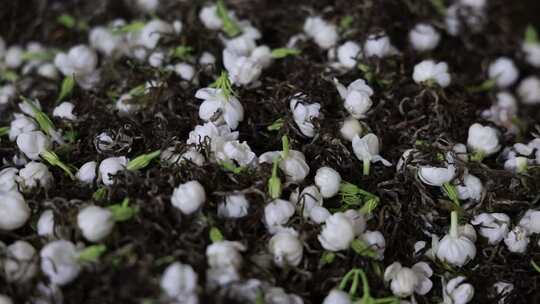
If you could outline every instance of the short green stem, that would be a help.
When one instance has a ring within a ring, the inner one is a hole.
[[[371,164],[370,160],[364,159],[363,162],[363,175],[368,176],[370,173],[370,164]]]
[[[458,219],[458,215],[457,211],[453,211],[452,210],[451,215],[450,235],[453,238],[458,238],[459,234],[458,230],[459,226]]]

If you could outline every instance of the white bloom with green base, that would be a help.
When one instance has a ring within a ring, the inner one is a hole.
[[[379,155],[380,150],[379,145],[379,139],[374,133],[370,133],[361,138],[357,134],[352,141],[352,145],[354,153],[359,160],[363,161],[363,175],[369,175],[371,163],[381,162],[384,166],[391,166],[391,163]]]
[[[274,262],[278,267],[293,266],[295,267],[299,265],[302,259],[303,251],[303,247],[302,243],[298,237],[298,234],[294,231],[283,231],[277,233],[270,239],[268,247],[270,252],[274,258]]]
[[[461,267],[466,264],[476,256],[476,248],[474,242],[476,238],[472,239],[471,235],[465,231],[460,231],[458,224],[458,215],[456,211],[452,211],[451,216],[450,232],[441,239],[435,250],[437,258],[443,262],[456,266]]]
[[[411,296],[415,293],[422,295],[427,294],[431,289],[433,285],[432,281],[428,278],[432,277],[433,272],[429,265],[424,262],[417,263],[410,268],[404,267],[398,262],[395,262],[387,267],[384,274],[384,282],[390,282],[390,288],[395,296],[403,298]]]
[[[484,157],[492,155],[499,151],[501,147],[499,141],[499,134],[497,130],[489,126],[484,126],[478,123],[475,123],[469,127],[467,142],[468,148],[476,155],[473,155],[473,159],[481,160]]]
[[[242,105],[236,97],[232,96],[226,96],[222,89],[204,88],[198,90],[195,95],[196,98],[204,100],[199,109],[199,117],[205,121],[212,121],[217,125],[225,123],[233,130],[237,128],[239,123],[244,119],[244,110]]]
[[[374,93],[371,87],[369,87],[363,79],[357,79],[351,83],[346,87],[342,84],[334,77],[334,83],[338,92],[340,96],[344,102],[344,106],[347,111],[351,114],[351,116],[357,119],[361,119],[366,117],[368,112],[371,108],[373,104],[371,97]]]
[[[448,66],[446,62],[436,62],[432,60],[425,60],[415,65],[413,73],[413,79],[417,84],[425,83],[429,85],[432,83],[437,83],[441,87],[446,87],[450,85],[451,81],[451,77],[448,71]]]
[[[290,109],[293,114],[293,118],[296,124],[300,130],[302,134],[308,137],[314,137],[316,132],[313,120],[318,119],[321,105],[318,103],[305,103],[301,100],[306,97],[300,93],[294,95],[290,102]]]
[[[283,153],[283,151],[276,151],[266,152],[259,156],[259,163],[272,163],[276,157],[281,157],[281,160],[279,162],[279,167],[283,172],[286,176],[288,182],[292,182],[297,183],[302,182],[309,173],[310,169],[306,162],[304,154],[302,152],[295,150],[290,150],[286,153]]]
[[[372,250],[376,253],[375,259],[378,260],[383,260],[386,247],[386,242],[383,234],[379,231],[375,231],[367,230],[361,235],[360,239]]]
[[[348,249],[355,236],[354,227],[352,223],[346,215],[340,212],[336,212],[327,219],[321,232],[318,236],[318,239],[324,249],[331,251],[339,251]]]

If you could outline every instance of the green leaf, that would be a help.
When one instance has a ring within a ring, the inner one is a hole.
[[[24,61],[30,61],[34,60],[41,61],[51,61],[55,58],[55,53],[51,51],[44,51],[40,52],[23,52],[20,58]]]
[[[235,96],[236,94],[233,89],[227,72],[226,71],[222,71],[220,76],[214,83],[210,84],[210,87],[214,88],[219,89],[222,91],[221,92],[226,99],[228,99],[232,96]]]
[[[274,58],[278,59],[290,56],[297,56],[301,54],[301,50],[293,48],[278,48],[273,50],[272,49],[271,54],[272,58]]]
[[[277,171],[280,160],[280,157],[276,157],[273,162],[272,174],[268,181],[268,192],[271,198],[273,199],[277,199],[281,196],[282,190],[282,186],[281,181],[278,175],[278,171]]]
[[[223,24],[223,31],[230,37],[234,37],[240,34],[241,33],[241,29],[235,21],[230,17],[228,12],[224,4],[223,0],[218,0],[216,4],[217,6],[217,14],[218,16],[221,20]]]
[[[351,244],[351,248],[358,254],[362,256],[372,258],[376,258],[378,255],[376,251],[375,251],[363,241],[360,239],[354,239]]]
[[[492,90],[495,87],[496,83],[496,79],[489,79],[476,86],[467,87],[467,91],[470,93],[478,93]]]
[[[49,163],[50,165],[55,166],[60,168],[74,181],[75,177],[71,170],[69,166],[62,162],[59,158],[57,154],[51,151],[43,151],[40,155],[43,159]]]
[[[237,166],[231,162],[225,161],[223,162],[221,162],[221,166],[226,170],[234,173],[235,174],[239,174],[246,168]]]
[[[283,158],[287,158],[290,150],[290,146],[289,139],[287,135],[285,135],[281,137],[282,143],[282,152]]]
[[[67,28],[74,28],[77,22],[76,21],[74,17],[68,14],[62,14],[57,18],[57,22]]]
[[[34,119],[38,122],[38,124],[43,131],[47,134],[51,136],[57,135],[55,134],[55,127],[53,123],[49,117],[43,112],[29,99],[21,95],[21,99],[32,109]]]
[[[93,192],[92,199],[96,201],[100,201],[104,200],[107,194],[108,190],[106,187],[100,187],[102,188],[98,188],[94,193]]]
[[[121,34],[139,31],[145,27],[146,23],[142,21],[134,21],[132,22],[127,24],[123,26],[119,27],[113,29],[113,34]]]
[[[69,75],[71,76],[66,76],[63,81],[60,89],[60,93],[56,101],[56,103],[60,102],[61,101],[66,97],[71,94],[75,85],[75,80],[73,75]]]
[[[130,95],[134,97],[139,97],[144,95],[146,91],[146,86],[145,84],[141,84],[131,89],[128,93]]]
[[[535,270],[539,273],[540,273],[540,267],[535,261],[531,259],[530,265],[531,263],[531,265],[534,269]]]
[[[447,9],[444,4],[443,0],[430,0],[431,3],[434,8],[437,12],[438,13],[442,16],[446,15]]]
[[[0,127],[0,136],[4,136],[9,134],[10,128],[11,127]]]
[[[267,127],[267,130],[270,131],[277,131],[281,129],[284,123],[284,119],[282,118],[278,118],[280,119],[275,120],[272,124]]]
[[[537,32],[533,25],[529,24],[526,29],[525,34],[525,42],[530,43],[536,44],[540,43]]]
[[[80,252],[79,251],[78,257],[78,261],[82,263],[97,262],[101,256],[105,253],[107,249],[105,245],[99,244],[100,245],[95,245],[87,247]]]
[[[354,20],[354,19],[351,15],[347,15],[343,17],[342,17],[340,21],[339,26],[342,30],[345,30],[350,28]]]
[[[266,303],[265,301],[263,289],[259,288],[256,293],[255,304],[264,304]]]
[[[193,48],[188,46],[178,46],[171,51],[171,57],[176,58],[183,60],[187,59],[191,54],[193,52]]]
[[[211,227],[209,234],[210,240],[214,243],[219,242],[224,240],[224,237],[220,230],[216,227]]]
[[[19,77],[16,72],[9,70],[5,69],[7,70],[2,70],[0,73],[0,80],[10,82],[15,82],[18,78]]]
[[[330,264],[334,261],[336,256],[334,252],[326,251],[322,254],[321,258],[321,262],[323,265]]]
[[[443,190],[450,200],[458,207],[460,206],[460,203],[457,190],[454,185],[451,184],[447,182],[442,185]]]
[[[116,204],[108,206],[107,208],[112,212],[115,222],[121,222],[126,221],[132,218],[138,213],[139,209],[136,207],[130,207],[129,204],[129,198],[125,198],[120,204]]]
[[[160,156],[161,152],[160,150],[157,150],[150,153],[141,155],[128,162],[126,168],[131,171],[143,169],[143,168],[147,167],[152,160]]]

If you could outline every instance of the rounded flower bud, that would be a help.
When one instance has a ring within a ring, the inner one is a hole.
[[[323,228],[321,232],[318,236],[318,239],[324,249],[331,251],[337,251],[344,250],[348,249],[355,236],[354,231],[354,226],[346,215],[340,212],[335,213],[327,219]]]
[[[25,115],[21,114],[14,114],[15,119],[11,121],[10,125],[9,134],[9,139],[14,142],[20,134],[31,132],[31,131],[35,131],[39,129],[37,125],[33,119]]]
[[[181,297],[183,298],[191,296],[192,294],[196,292],[198,275],[197,274],[190,265],[175,262],[167,267],[164,272],[161,278],[160,284],[161,288],[170,298],[174,298]]]
[[[180,210],[183,214],[189,215],[195,212],[200,209],[200,208],[206,200],[206,196],[204,188],[198,181],[190,181],[180,185],[174,189],[171,199],[172,205]]]
[[[25,154],[29,159],[34,160],[39,160],[40,156],[39,155],[43,152],[50,149],[51,145],[51,141],[43,132],[39,131],[31,131],[19,135],[16,140],[19,150]]]
[[[525,104],[533,105],[540,104],[540,79],[535,76],[530,76],[525,78],[520,82],[518,87],[517,92],[520,97],[522,102]]]
[[[387,267],[384,274],[384,280],[391,283],[390,287],[394,295],[401,297],[407,297],[411,296],[415,293],[422,295],[427,294],[431,289],[433,284],[429,278],[433,273],[432,270],[427,263],[422,262],[415,264],[412,268],[402,267],[399,262],[395,262]]]
[[[223,25],[221,19],[217,14],[217,7],[214,5],[210,6],[207,6],[203,7],[199,13],[199,18],[200,20],[207,29],[216,30],[217,30],[221,29]]]
[[[38,185],[46,189],[51,188],[54,179],[47,166],[42,163],[32,161],[27,163],[24,168],[19,171],[19,175],[18,180],[19,184],[22,189],[27,190],[37,187]]]
[[[23,226],[26,222],[30,216],[31,211],[24,199],[20,193],[16,191],[9,191],[7,192],[0,192],[0,210],[3,210],[0,213],[0,230],[14,230],[19,228]]]
[[[530,241],[527,230],[519,226],[517,226],[508,233],[504,239],[504,243],[505,243],[509,251],[516,253],[525,253],[528,245]]]
[[[115,222],[111,211],[107,209],[97,206],[90,205],[86,207],[79,211],[77,218],[77,222],[78,226],[81,230],[84,237],[88,240],[92,242],[98,242],[105,238],[110,234],[114,227]]]
[[[386,248],[386,244],[385,239],[383,235],[380,231],[373,231],[367,230],[366,232],[362,234],[361,239],[363,241],[373,250],[374,250],[377,255],[376,258],[378,260],[382,260],[384,257],[384,252]]]
[[[9,167],[2,170],[0,170],[0,192],[4,192],[8,191],[17,190],[17,175],[19,171],[17,168],[11,167]]]
[[[249,203],[246,198],[244,194],[239,194],[235,195],[227,195],[222,203],[218,204],[218,216],[228,218],[240,218],[246,216],[248,213]]]
[[[37,271],[37,262],[36,251],[32,245],[24,241],[17,241],[6,248],[6,255],[3,262],[3,268],[6,280],[9,282],[24,282],[29,280],[34,277]]]
[[[413,80],[418,84],[431,81],[436,83],[443,88],[449,86],[451,81],[451,77],[448,71],[448,66],[446,62],[441,62],[437,63],[432,60],[425,60],[414,66],[413,76]]]
[[[54,236],[55,230],[54,214],[52,210],[48,209],[41,213],[41,214],[37,223],[37,229],[38,235],[46,237],[50,237]]]
[[[303,246],[296,233],[288,231],[284,231],[276,234],[270,239],[269,244],[269,250],[274,257],[274,262],[277,266],[282,267],[286,265],[293,266],[298,266],[302,259],[303,250]]]
[[[466,278],[462,276],[455,277],[457,278],[452,279],[445,285],[443,279],[443,299],[444,303],[460,304],[464,304],[469,303],[472,299],[474,295],[474,289],[472,285],[468,283],[462,283]]]
[[[395,47],[391,43],[390,38],[384,33],[379,33],[377,34],[372,34],[368,36],[364,44],[364,53],[366,57],[375,57],[384,58],[393,55],[397,54],[398,52]]]
[[[76,178],[81,182],[85,184],[91,184],[95,181],[96,177],[96,174],[97,162],[93,161],[89,161],[82,165],[79,169],[76,174]]]
[[[517,80],[519,76],[519,72],[514,63],[510,58],[504,57],[500,57],[490,64],[488,71],[489,78],[495,80],[498,87],[501,88],[506,88],[510,86]]]
[[[267,228],[272,232],[277,228],[287,223],[287,222],[293,215],[295,211],[295,207],[288,201],[280,199],[276,199],[265,206],[264,211],[264,222]]]
[[[479,234],[488,239],[488,244],[497,244],[505,238],[509,231],[510,219],[506,214],[500,213],[481,213],[473,218],[471,222],[473,225],[481,227],[479,229]]]
[[[239,269],[242,264],[242,256],[240,252],[246,249],[244,245],[239,242],[229,241],[220,241],[211,244],[206,248],[207,264],[212,268],[228,268]]]
[[[362,127],[359,121],[353,117],[347,117],[343,122],[340,129],[340,133],[343,138],[351,142],[356,135],[360,136],[362,132]]]
[[[531,209],[530,209],[526,211],[526,212],[520,220],[519,222],[519,226],[525,229],[530,233],[540,233],[540,211]]]
[[[302,94],[297,94],[290,100],[290,109],[293,114],[293,118],[298,127],[302,133],[304,135],[308,137],[315,137],[315,127],[312,121],[318,118],[321,105],[318,103],[314,103],[310,104],[301,102],[297,97],[301,98]]]
[[[348,69],[354,68],[357,64],[357,59],[361,53],[361,47],[356,43],[352,41],[347,41],[342,45],[338,47],[337,52],[337,57],[340,64],[344,67]]]
[[[61,286],[69,283],[75,279],[79,274],[81,270],[81,266],[78,262],[78,256],[75,245],[69,241],[63,240],[56,240],[58,241],[53,241],[47,244],[42,248],[40,253],[41,259],[41,270],[49,279],[53,283]]]
[[[103,184],[108,185],[112,185],[114,182],[114,175],[118,172],[125,169],[128,161],[127,158],[122,156],[123,157],[111,157],[104,160],[100,163],[99,168],[99,174],[101,177]]]
[[[315,41],[318,46],[323,49],[328,49],[335,45],[338,39],[338,35],[336,26],[327,22],[319,16],[314,17],[308,17],[305,22],[303,28],[304,32]]]
[[[498,134],[497,130],[491,127],[487,126],[483,126],[479,123],[475,123],[470,126],[468,133],[467,146],[474,151],[481,153],[486,156],[491,155],[499,151],[500,147],[499,141]]]
[[[422,23],[418,23],[409,33],[409,39],[412,45],[415,50],[423,52],[424,51],[428,51],[432,50],[436,48],[440,40],[440,35],[436,29],[432,26],[428,24]]]
[[[458,191],[458,195],[459,199],[464,200],[470,199],[477,202],[481,199],[483,191],[483,184],[479,178],[471,174],[466,174],[463,179],[463,185],[457,185],[456,190]]]
[[[322,304],[352,304],[352,302],[349,294],[339,289],[332,289],[322,302]]]
[[[320,192],[324,198],[329,198],[335,196],[339,191],[341,183],[341,177],[339,173],[335,170],[329,167],[322,167],[317,170],[315,177],[315,183],[319,188]]]
[[[75,105],[69,102],[63,102],[54,108],[53,112],[53,116],[68,120],[72,120],[72,121],[77,119],[73,112]]]

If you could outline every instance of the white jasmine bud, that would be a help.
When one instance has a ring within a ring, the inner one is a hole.
[[[51,63],[44,63],[39,66],[37,70],[37,74],[42,77],[48,79],[53,80],[57,80],[59,76],[58,71],[55,65]]]
[[[259,158],[259,163],[272,163],[275,157],[279,156],[283,157],[279,163],[279,167],[283,172],[286,176],[288,182],[298,183],[304,180],[309,173],[310,169],[305,160],[305,157],[303,153],[295,150],[290,150],[284,158],[282,152],[276,151],[263,153]]]
[[[468,283],[463,283],[466,278],[462,276],[455,277],[457,278],[452,279],[445,284],[443,279],[443,304],[465,304],[470,302],[474,296],[474,289],[472,285]]]
[[[317,170],[315,177],[315,183],[319,188],[320,192],[324,198],[330,198],[336,195],[339,191],[341,183],[341,177],[339,173],[335,170],[329,167],[322,167]]]
[[[431,289],[433,284],[429,278],[434,273],[427,263],[423,262],[416,263],[412,268],[403,267],[399,262],[395,262],[387,267],[384,274],[384,282],[390,282],[390,287],[394,295],[402,298],[411,296],[415,293],[422,295],[427,294]]]
[[[532,66],[537,68],[540,67],[540,43],[523,42],[521,49],[525,54],[525,58],[526,62]]]
[[[353,141],[352,140],[356,135],[360,136],[362,132],[363,129],[359,121],[353,117],[347,117],[343,122],[340,129],[340,133],[343,138],[349,141]]]
[[[352,304],[352,302],[350,297],[348,293],[339,289],[332,289],[322,302],[322,304]]]
[[[153,67],[157,68],[161,68],[163,66],[165,59],[165,55],[163,52],[159,51],[154,51],[156,52],[152,52],[148,58],[148,64]]]
[[[179,63],[175,65],[174,66],[174,70],[177,75],[184,80],[188,81],[192,80],[195,74],[195,70],[193,66],[189,64],[185,63]]]
[[[107,185],[112,185],[114,182],[114,175],[120,171],[124,170],[126,167],[128,162],[127,158],[122,156],[123,157],[111,157],[107,158],[100,163],[99,168],[99,174],[101,177],[103,184]]]
[[[72,103],[68,102],[63,102],[57,106],[53,111],[53,116],[56,117],[62,118],[68,120],[76,120],[76,116],[73,114],[74,106]]]
[[[380,33],[376,34],[372,34],[368,36],[364,44],[364,55],[367,57],[374,57],[383,58],[394,55],[398,53],[397,49],[392,45],[389,37],[384,33]]]
[[[208,265],[212,268],[227,268],[240,269],[242,265],[242,256],[240,252],[246,250],[245,246],[239,242],[233,241],[220,241],[210,244],[206,249],[206,253],[207,261]]]
[[[114,228],[115,222],[113,217],[113,213],[108,209],[97,206],[92,205],[86,207],[79,211],[77,218],[77,222],[79,229],[81,229],[83,236],[88,240],[92,242],[98,242],[102,240],[108,236]]]
[[[190,265],[176,262],[169,265],[165,270],[160,281],[160,286],[162,290],[164,290],[168,297],[173,298],[178,298],[183,299],[188,298],[193,295],[196,295],[198,275],[197,274]],[[197,303],[189,301],[185,303]]]
[[[363,169],[364,175],[368,175],[370,170],[370,163],[382,162],[383,165],[387,166],[391,166],[391,163],[386,160],[379,155],[380,150],[379,147],[379,139],[374,133],[370,133],[361,138],[357,134],[352,141],[352,145],[354,153],[359,160],[363,161]]]
[[[442,238],[436,249],[436,257],[443,262],[456,266],[461,267],[474,258],[476,254],[476,248],[473,241],[468,233],[464,233],[464,231],[460,231],[458,224],[458,216],[456,211],[451,212],[451,221],[450,232]]]
[[[144,47],[149,50],[155,49],[157,45],[163,34],[168,34],[173,32],[173,29],[171,25],[159,19],[155,19],[147,23],[139,32],[135,32],[133,37],[130,39],[135,40],[136,44]]]
[[[25,190],[29,190],[38,186],[38,185],[46,189],[51,188],[54,179],[47,166],[42,163],[32,161],[27,163],[24,168],[19,171],[19,175],[18,180],[20,187]]]
[[[0,192],[5,192],[10,191],[17,190],[17,182],[16,177],[18,173],[18,169],[13,167],[9,167],[0,171]]]
[[[476,153],[479,153],[480,155],[487,156],[491,155],[499,151],[500,147],[498,135],[498,131],[491,127],[487,126],[483,126],[479,123],[475,123],[470,126],[468,133],[467,146]]]
[[[87,184],[91,184],[95,181],[96,177],[96,174],[97,162],[93,161],[89,161],[82,165],[79,169],[76,174],[76,178],[81,182]]]
[[[257,61],[249,57],[244,56],[240,56],[228,61],[231,62],[225,65],[227,70],[229,74],[230,81],[235,84],[242,85],[247,85],[254,82],[258,79],[262,72],[262,65]],[[228,51],[225,49],[224,53]]]
[[[23,197],[19,192],[13,190],[6,192],[0,192],[0,210],[3,210],[0,213],[0,230],[6,230],[8,231],[17,229],[23,226],[30,217],[31,211]]]
[[[428,24],[422,23],[418,23],[409,33],[409,40],[415,50],[422,52],[425,51],[430,51],[436,48],[440,40],[440,35],[436,29],[432,26]]]
[[[37,229],[38,235],[45,237],[50,237],[54,236],[55,231],[54,214],[52,210],[48,209],[41,213],[41,214],[37,223]]]
[[[206,196],[204,188],[198,181],[193,180],[182,184],[175,188],[172,195],[171,200],[172,205],[177,208],[183,213],[187,215],[193,214],[195,212],[200,209],[203,204],[206,200]]]
[[[207,6],[203,7],[199,13],[199,18],[200,20],[207,29],[216,30],[218,30],[222,28],[223,24],[221,18],[218,16],[217,11],[217,7],[214,5],[210,5],[212,6]]]
[[[231,132],[231,129],[226,125],[218,126],[212,122],[208,122],[203,125],[199,125],[194,128],[194,130],[189,133],[189,137],[186,144],[192,144],[199,145],[204,143],[205,141],[210,140],[210,145],[211,151],[215,153],[222,150],[225,142],[235,140],[238,138],[238,132]]]
[[[463,179],[463,185],[458,184],[456,187],[458,194],[459,199],[464,200],[470,199],[477,202],[481,199],[483,191],[483,184],[479,178],[471,174],[466,174]]]
[[[334,25],[327,22],[319,16],[309,17],[305,20],[303,27],[304,32],[311,38],[312,38],[319,47],[323,49],[328,49],[335,45],[338,39],[337,27]]]
[[[66,76],[73,76],[79,85],[85,89],[90,89],[96,85],[99,80],[99,75],[96,70],[98,61],[97,56],[94,50],[85,45],[78,45],[71,48],[68,53],[58,53],[54,60],[56,67]]]
[[[39,155],[43,152],[49,150],[51,147],[51,141],[43,132],[39,131],[31,131],[19,135],[16,140],[19,150],[25,154],[29,159],[34,160],[39,160]]]
[[[123,51],[122,49],[125,45],[124,37],[121,35],[116,35],[108,29],[104,27],[99,26],[92,29],[89,34],[89,44],[98,51],[102,53],[103,55],[108,56],[120,55]]]
[[[348,249],[355,236],[354,231],[354,227],[352,223],[346,215],[340,212],[336,212],[327,219],[323,228],[320,234],[318,235],[318,239],[324,249],[331,251],[337,251],[344,250]]]
[[[279,267],[285,267],[286,265],[295,267],[299,265],[302,259],[303,251],[303,246],[296,233],[287,231],[279,232],[270,239],[268,247],[270,252],[274,258],[274,263]]]
[[[16,69],[23,63],[23,54],[24,52],[22,48],[18,46],[12,46],[7,49],[7,50],[4,56],[4,61],[5,65],[9,68]]]
[[[47,244],[42,248],[40,253],[41,259],[41,270],[49,279],[53,283],[61,286],[69,283],[75,279],[79,274],[81,270],[81,267],[77,259],[77,252],[74,244],[65,240],[56,240],[58,241],[53,241]]]
[[[513,95],[507,92],[499,92],[496,96],[496,100],[495,104],[491,106],[491,108],[482,112],[482,117],[483,117],[491,121],[497,125],[507,128],[511,132],[517,132],[516,127],[514,123],[514,120],[517,115],[518,109],[517,101],[515,99]]]
[[[239,123],[244,119],[244,110],[242,105],[236,97],[232,96],[226,96],[221,89],[204,88],[197,91],[195,97],[204,100],[199,109],[199,116],[202,120],[207,121],[215,120],[213,122],[217,124],[225,123],[233,130],[237,128]]]
[[[525,253],[530,240],[528,231],[524,228],[518,225],[513,228],[506,236],[504,239],[504,243],[505,243],[509,251],[516,253]]]
[[[227,195],[222,203],[218,204],[218,216],[228,218],[240,218],[246,216],[248,213],[249,203],[244,194],[238,194],[236,195]]]
[[[203,52],[201,55],[200,59],[199,57],[199,64],[202,65],[211,65],[215,64],[216,60],[215,56],[208,52]]]
[[[242,167],[249,166],[253,165],[256,161],[257,157],[252,151],[248,144],[245,142],[240,143],[238,140],[226,142],[223,146],[223,150],[217,153],[216,158],[222,161],[233,161],[237,164]]]
[[[323,202],[323,197],[317,187],[312,185],[303,189],[299,197],[298,202],[302,210],[302,215],[305,217],[310,217],[311,209],[317,206],[322,206]]]
[[[451,80],[451,76],[448,72],[448,66],[446,62],[436,62],[432,60],[425,60],[415,65],[413,73],[413,79],[417,84],[435,82],[440,86],[444,88],[450,85]]]
[[[302,102],[299,98],[304,98],[305,96],[300,93],[294,95],[290,102],[290,109],[293,114],[293,118],[298,127],[302,133],[304,135],[308,137],[315,137],[315,127],[312,121],[319,117],[321,104],[317,103],[310,103],[312,104]]]
[[[376,253],[376,257],[374,257],[378,260],[382,260],[384,257],[384,252],[386,248],[386,244],[385,239],[383,235],[380,231],[374,231],[366,230],[368,231],[364,232],[360,238],[368,247]]]
[[[141,109],[141,105],[134,102],[133,101],[133,96],[130,94],[122,94],[115,104],[115,107],[118,112],[119,115],[123,117],[128,116],[137,112]]]
[[[540,79],[535,76],[529,76],[520,81],[517,92],[521,99],[524,104],[534,105],[540,103]]]
[[[267,228],[271,233],[275,231],[287,223],[290,218],[294,215],[295,207],[288,201],[280,199],[276,199],[265,206],[264,211],[264,222]]]
[[[505,57],[500,57],[490,64],[488,71],[488,75],[490,79],[495,80],[498,87],[501,88],[506,88],[510,86],[517,80],[519,76],[519,72],[513,61],[509,58]]]
[[[3,264],[3,270],[7,282],[25,282],[33,278],[37,271],[37,260],[36,251],[32,245],[25,241],[17,241],[10,245],[7,246],[4,259],[1,264]]]
[[[364,232],[366,229],[367,222],[363,214],[354,209],[349,209],[344,212],[344,214],[349,220],[352,224],[353,226],[353,230],[356,236],[361,236]]]
[[[418,176],[422,182],[428,185],[435,186],[440,186],[453,180],[455,176],[456,170],[454,163],[453,157],[450,153],[446,153],[446,159],[447,167],[420,166],[418,172]]]
[[[518,225],[523,228],[529,233],[531,234],[536,233],[540,233],[540,211],[532,209],[528,209],[520,220]]]
[[[341,66],[347,69],[351,69],[357,66],[357,59],[361,54],[361,47],[356,43],[352,41],[348,41],[343,44],[337,48],[337,58],[339,62],[340,66]]]
[[[349,84],[347,88],[343,85],[336,79],[334,79],[335,86],[344,102],[344,106],[347,111],[351,114],[351,116],[357,119],[365,118],[367,113],[371,108],[372,104],[373,104],[370,97],[373,95],[373,91],[366,83],[363,79],[358,79],[353,82]]]
[[[488,239],[488,243],[494,245],[499,243],[505,238],[509,231],[510,219],[506,214],[502,213],[481,213],[473,218],[474,219],[470,223],[476,226],[479,226],[479,231],[480,235]]]
[[[319,206],[314,206],[309,212],[309,218],[314,222],[318,224],[321,224],[325,222],[331,215],[331,213],[325,207]]]
[[[253,50],[250,55],[250,59],[251,59],[258,63],[263,69],[269,67],[271,64],[273,60],[272,53],[271,49],[267,46],[265,45],[261,45],[263,46],[258,46],[254,49]]]
[[[16,89],[14,85],[10,84],[6,84],[6,85],[0,87],[0,109],[4,107],[9,101],[14,99],[16,94]]]
[[[154,13],[157,9],[159,6],[159,0],[136,0],[135,2],[136,6],[141,12],[148,13]]]

